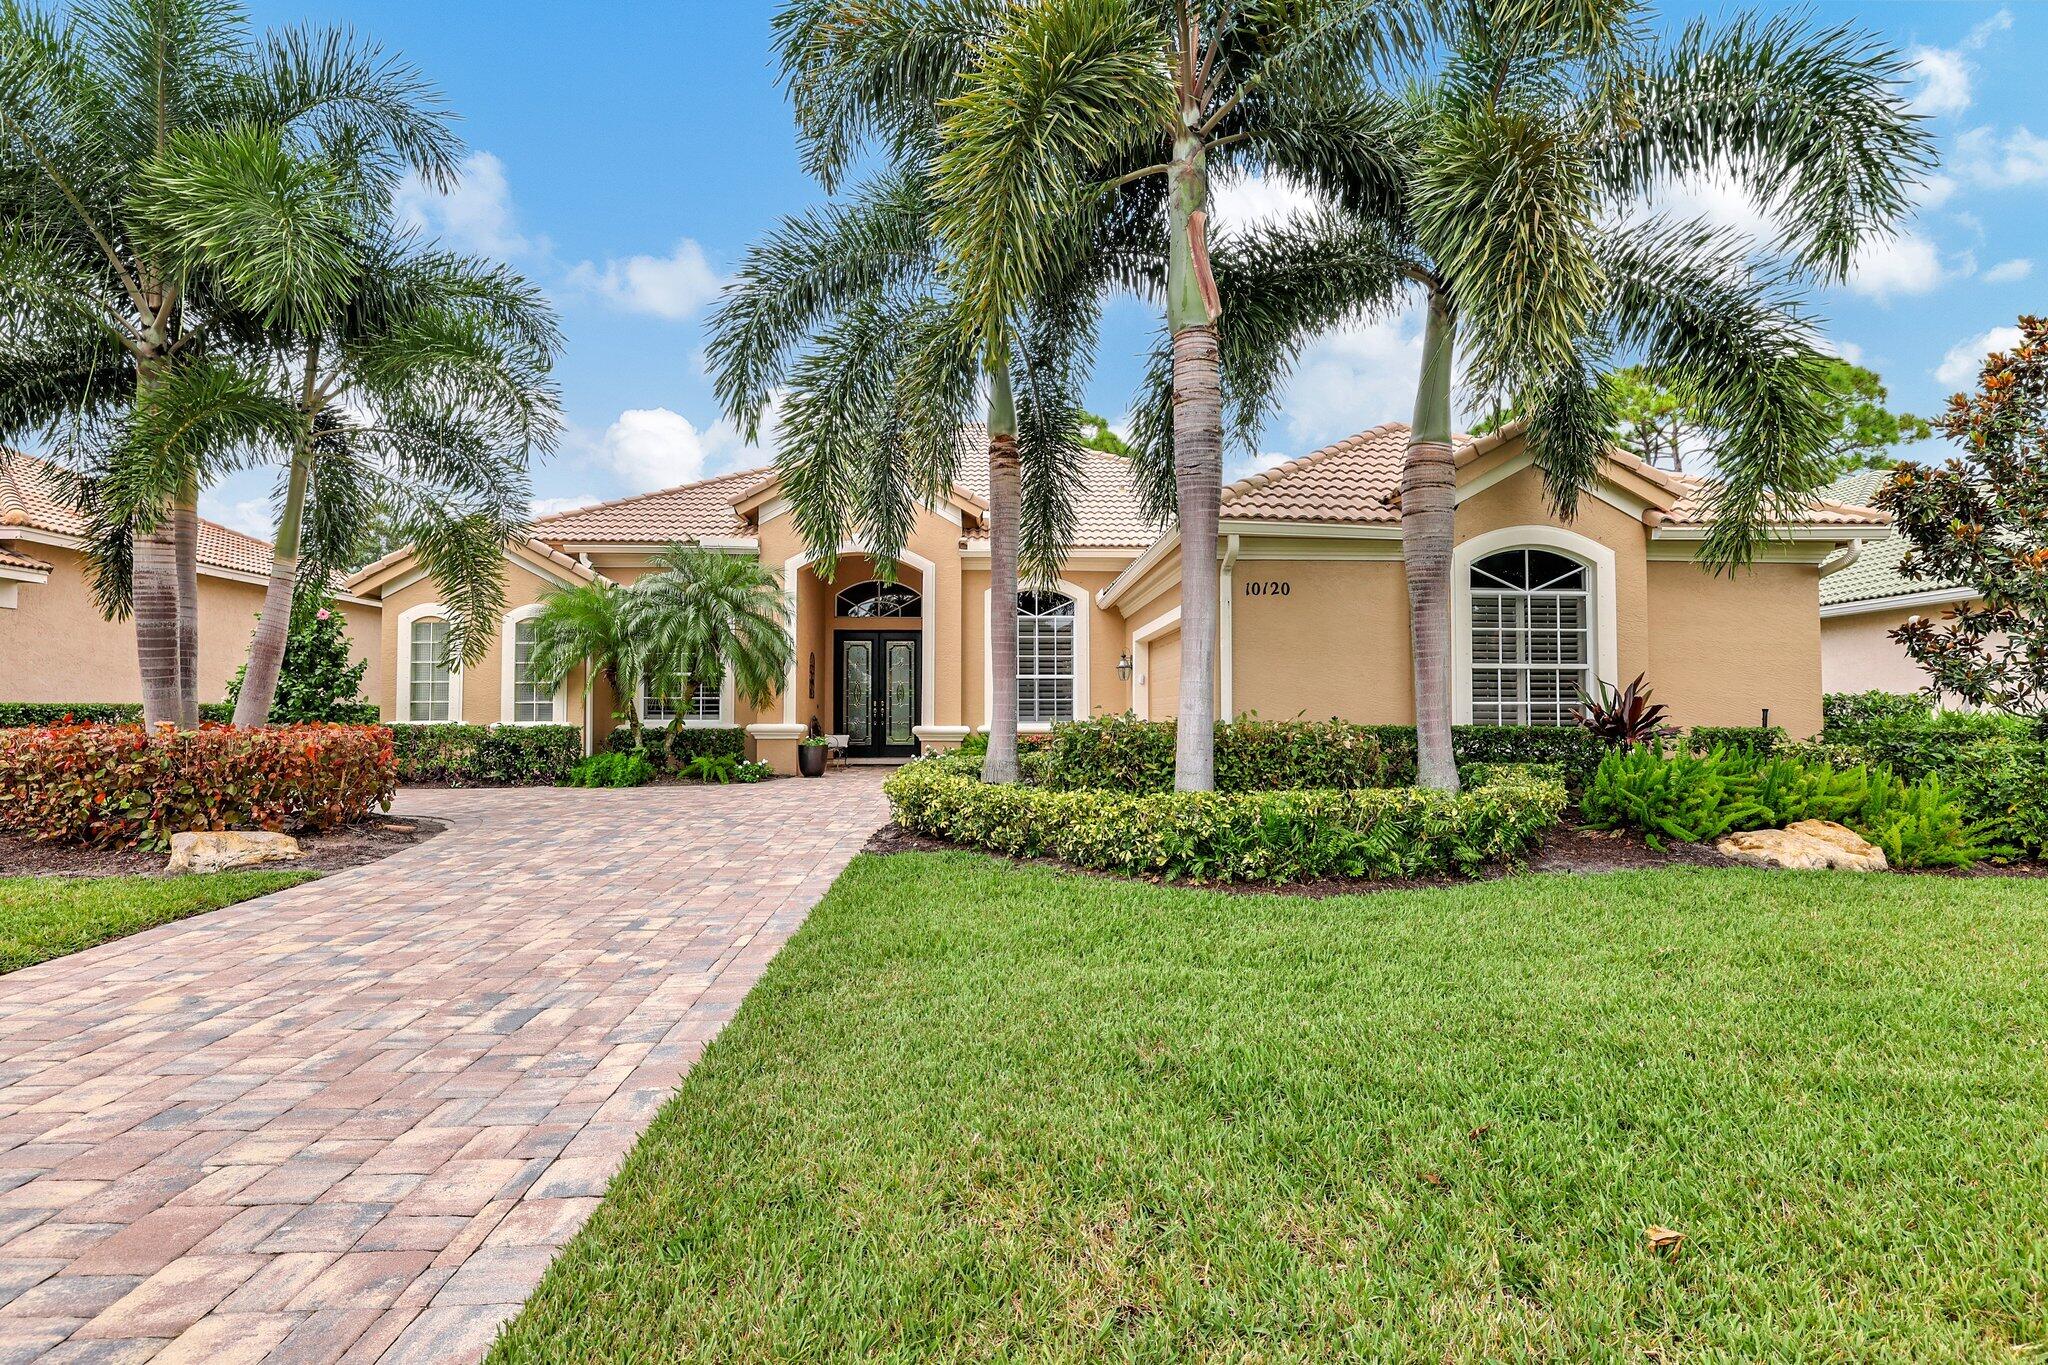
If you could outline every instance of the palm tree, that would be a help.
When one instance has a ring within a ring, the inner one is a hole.
[[[756,706],[766,706],[784,685],[794,652],[784,594],[772,573],[756,561],[677,542],[666,547],[654,560],[655,572],[633,584],[625,611],[628,629],[640,648],[650,683],[660,695],[674,697],[685,710],[697,685],[717,686],[728,671],[732,675],[736,696]]]
[[[1360,181],[1381,151],[1369,113],[1367,77],[1374,68],[1417,51],[1424,37],[1421,0],[1301,0],[1285,5],[1247,5],[1231,0],[1044,0],[1002,10],[998,32],[980,48],[978,65],[948,106],[937,170],[940,233],[958,264],[955,282],[971,323],[990,342],[1063,265],[1073,217],[1118,211],[1104,191],[1137,188],[1165,232],[1164,305],[1171,363],[1173,498],[1181,533],[1182,656],[1175,786],[1182,790],[1212,790],[1219,574],[1217,550],[1225,403],[1219,324],[1225,316],[1209,225],[1209,176],[1222,169],[1277,172],[1322,185],[1334,173]]]
[[[233,220],[243,187],[208,174],[212,166],[291,156],[273,133],[238,129],[186,139],[149,173],[149,190],[164,206],[158,231],[187,278],[207,284],[223,328],[290,380],[287,402],[300,418],[294,439],[279,448],[286,461],[271,575],[235,713],[236,725],[261,726],[270,713],[297,584],[303,577],[319,592],[379,512],[396,513],[451,606],[450,650],[463,666],[479,663],[504,604],[498,549],[525,521],[530,455],[551,445],[561,425],[556,391],[547,376],[561,337],[541,293],[508,270],[471,257],[421,247],[390,221],[390,197],[382,185],[349,186],[351,170],[301,158],[297,169],[317,206],[295,217],[299,250],[258,270],[215,251],[223,223]]]
[[[603,578],[589,583],[551,590],[542,600],[542,611],[535,618],[535,639],[528,666],[532,678],[543,687],[558,688],[580,664],[588,663],[591,673],[603,676],[612,693],[614,721],[631,726],[636,748],[640,746],[641,727],[636,700],[647,669],[647,650],[628,622],[632,591]]]
[[[192,725],[197,721],[197,501],[200,489],[256,440],[292,438],[301,418],[269,390],[264,373],[220,348],[206,289],[187,280],[156,229],[163,201],[146,192],[148,173],[198,135],[238,128],[269,131],[300,150],[343,147],[365,172],[389,177],[408,167],[436,186],[451,183],[458,147],[445,113],[414,72],[337,31],[286,30],[255,42],[234,0],[80,0],[60,18],[13,2],[0,7],[0,303],[11,323],[0,343],[0,438],[41,434],[66,466],[94,479],[76,488],[120,548],[99,563],[95,588],[104,610],[135,614],[146,719]],[[215,256],[223,271],[271,268],[293,248],[289,221],[267,211],[279,204],[305,204],[289,160],[192,167],[244,190],[237,213],[220,227]]]
[[[788,220],[753,250],[713,322],[711,354],[721,397],[751,438],[772,392],[787,385],[777,466],[821,571],[830,574],[842,541],[859,537],[887,564],[902,550],[919,502],[941,498],[958,473],[958,437],[983,389],[989,471],[991,657],[1015,659],[1019,576],[1050,581],[1071,536],[1078,460],[1071,431],[1078,419],[1076,359],[1092,347],[1094,281],[1086,252],[1064,279],[1042,293],[1028,328],[1004,327],[986,344],[963,345],[933,234],[927,171],[940,109],[995,28],[998,10],[980,2],[789,0],[774,19],[784,74],[789,83],[806,164],[833,191],[858,152],[876,142],[896,167],[828,209]],[[1017,781],[1017,686],[1013,668],[994,675],[984,780]]]

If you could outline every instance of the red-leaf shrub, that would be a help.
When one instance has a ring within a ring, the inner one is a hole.
[[[304,725],[254,730],[212,725],[188,732],[161,731],[153,738],[139,725],[58,726],[0,731],[0,829],[42,840],[112,847],[165,847],[172,833],[195,830],[260,829],[276,831],[327,830],[364,817],[373,806],[388,806],[397,782],[392,734],[381,726]]]

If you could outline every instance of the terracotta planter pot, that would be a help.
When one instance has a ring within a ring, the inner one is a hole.
[[[830,749],[823,745],[798,745],[798,752],[800,776],[811,778],[822,777],[825,773]]]

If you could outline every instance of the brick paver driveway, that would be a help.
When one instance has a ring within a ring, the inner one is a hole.
[[[0,977],[0,1360],[457,1361],[474,1358],[532,1288],[553,1251],[582,1224],[626,1150],[802,917],[886,813],[875,772],[729,788],[406,792],[398,809],[450,819],[449,832],[382,862]]]

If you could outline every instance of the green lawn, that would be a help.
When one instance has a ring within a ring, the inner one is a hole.
[[[0,877],[0,974],[80,950],[160,924],[241,901],[308,880],[316,873],[267,871],[169,877],[135,876],[72,879],[53,877]]]
[[[795,1360],[1984,1360],[2048,1346],[2048,902],[2042,882],[1701,870],[1519,880],[1322,902],[1157,889],[948,854],[857,859],[699,1065],[497,1350],[494,1361]],[[1645,1245],[1651,1223],[1687,1234],[1670,1260]]]

